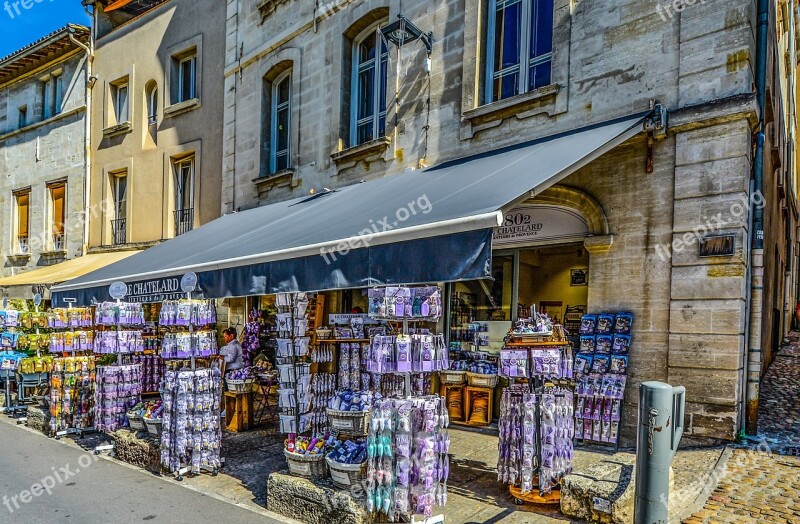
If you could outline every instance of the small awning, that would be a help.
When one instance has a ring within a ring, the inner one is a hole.
[[[140,250],[130,250],[102,253],[90,254],[72,259],[56,264],[26,271],[6,278],[0,278],[0,287],[6,290],[7,297],[15,298],[31,298],[33,294],[32,290],[33,286],[41,286],[46,287],[74,279],[120,261],[140,252]]]
[[[503,210],[539,193],[641,131],[645,113],[438,165],[426,170],[396,175],[227,215],[130,258],[53,288],[54,304],[67,295],[82,304],[108,299],[108,286],[117,281],[128,283],[130,301],[154,302],[179,293],[179,277],[188,272],[198,273],[197,297],[218,298],[295,291],[313,291],[430,282],[447,282],[488,277],[492,230],[501,223]]]

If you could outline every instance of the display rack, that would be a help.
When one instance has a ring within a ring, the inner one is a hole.
[[[33,296],[34,312],[36,320],[35,335],[36,344],[35,349],[37,359],[41,358],[41,345],[39,341],[41,336],[39,319],[40,313],[39,309],[42,301],[42,297],[38,292]],[[18,399],[24,397],[24,388],[31,384],[26,382],[26,373],[18,372],[19,379],[18,386]],[[24,415],[17,418],[17,424],[19,425],[27,423],[27,405],[24,408]],[[42,383],[42,373],[36,373],[37,387]],[[46,376],[45,381],[49,383],[49,373],[44,373]],[[9,414],[13,417],[15,415]]]
[[[0,377],[4,378],[5,388],[5,402],[2,412],[6,413],[9,417],[14,418],[19,414],[27,411],[27,407],[19,405],[19,383],[16,379],[16,374],[20,359],[25,355],[14,351],[17,346],[19,334],[17,330],[20,318],[20,313],[14,310],[7,309],[7,300],[4,298],[2,312],[2,346],[2,351],[0,351]],[[17,398],[12,406],[11,398],[10,385],[13,378],[17,386]]]
[[[197,337],[193,336],[197,327],[194,316],[190,314],[187,325],[190,343],[189,370],[167,370],[164,379],[164,401],[163,428],[161,436],[161,464],[181,482],[186,474],[206,472],[215,477],[223,465],[220,456],[221,440],[220,406],[223,392],[223,378],[218,366],[211,360],[207,369],[197,367]],[[187,273],[181,280],[181,289],[186,295],[186,301],[192,303],[192,292],[196,289],[197,277],[194,273]],[[210,314],[209,325],[216,324],[216,313],[212,310]],[[186,416],[187,427],[180,427],[177,422]],[[181,433],[191,429],[191,434]],[[189,403],[188,395],[192,397]],[[186,386],[185,391],[181,383]]]
[[[62,333],[74,343],[68,351],[71,356],[64,358],[54,358],[50,375],[51,413],[51,431],[56,441],[65,435],[77,434],[79,438],[83,438],[85,434],[96,432],[93,422],[94,416],[94,393],[95,371],[94,355],[86,356],[86,369],[69,371],[68,368],[82,362],[74,360],[79,358],[74,344],[76,327],[91,328],[91,311],[86,308],[74,308],[75,298],[64,298],[63,301],[68,304],[67,310],[53,310],[51,318],[55,319],[55,323],[49,326],[57,330],[67,328],[68,330],[51,334],[51,344],[53,339],[58,337],[58,333]],[[87,421],[85,426],[65,425],[63,415],[66,408],[70,408],[71,414],[74,418],[73,404],[78,404],[82,412],[77,415],[85,416]],[[79,310],[83,316],[80,323],[85,325],[75,326],[73,321],[76,317]],[[67,321],[65,326],[58,323],[62,311],[64,311]],[[72,395],[73,386],[78,386],[76,395]],[[90,351],[89,347],[80,349],[81,352]],[[70,391],[70,398],[66,400],[67,391]],[[50,352],[61,352],[53,349],[51,345]]]
[[[542,489],[540,481],[540,475],[542,464],[542,409],[541,404],[542,396],[548,383],[563,386],[569,386],[569,379],[547,378],[533,370],[533,361],[530,357],[530,350],[550,348],[564,350],[569,348],[569,342],[551,340],[554,333],[550,332],[537,335],[529,333],[523,334],[510,333],[508,338],[504,345],[504,349],[520,350],[528,352],[528,357],[526,362],[527,370],[527,378],[508,377],[513,384],[516,380],[527,384],[528,393],[533,394],[536,398],[534,415],[535,431],[535,448],[537,456],[533,469],[533,491],[525,492],[513,483],[509,483],[509,491],[517,504],[538,504],[545,505],[558,504],[561,498],[559,489],[556,484],[550,491]]]

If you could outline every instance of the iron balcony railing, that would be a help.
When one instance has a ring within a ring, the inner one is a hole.
[[[62,233],[53,233],[53,251],[64,251],[66,248],[65,235]]]
[[[193,229],[193,208],[183,209],[174,211],[175,227],[175,235],[177,236],[185,233]]]
[[[113,245],[123,245],[127,243],[127,230],[126,219],[125,218],[121,219],[111,220],[112,225],[112,229]]]

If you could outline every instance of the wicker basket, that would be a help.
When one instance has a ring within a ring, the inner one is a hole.
[[[327,475],[327,465],[324,454],[309,455],[307,456],[294,453],[284,450],[290,474],[316,480],[324,479]]]
[[[162,419],[143,419],[149,434],[154,437],[160,438],[162,431],[163,427],[162,423]]]
[[[135,431],[147,431],[147,427],[143,418],[139,415],[130,411],[127,416],[130,428]]]
[[[328,408],[327,413],[329,420],[330,429],[351,436],[365,436],[369,434],[371,415],[370,411],[361,411],[355,412],[335,410]]]
[[[226,379],[226,383],[229,391],[236,393],[247,393],[252,392],[256,381],[255,379]]]
[[[446,384],[462,384],[466,381],[465,376],[465,371],[440,371],[440,377],[441,383]]]
[[[337,462],[326,456],[326,459],[330,473],[331,482],[337,487],[344,489],[348,489],[353,485],[360,485],[366,478],[368,465],[366,461],[360,464],[346,464]]]
[[[498,379],[498,375],[494,374],[491,375],[466,372],[467,381],[470,386],[478,387],[482,387],[493,388],[497,385]]]

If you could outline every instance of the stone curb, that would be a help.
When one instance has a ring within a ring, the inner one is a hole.
[[[668,523],[679,523],[704,508],[710,496],[717,487],[716,482],[713,486],[708,484],[708,478],[721,478],[721,475],[736,446],[729,444],[726,445],[712,470],[706,478],[706,482],[704,487],[695,498],[693,502],[684,507],[682,511],[669,519]]]

